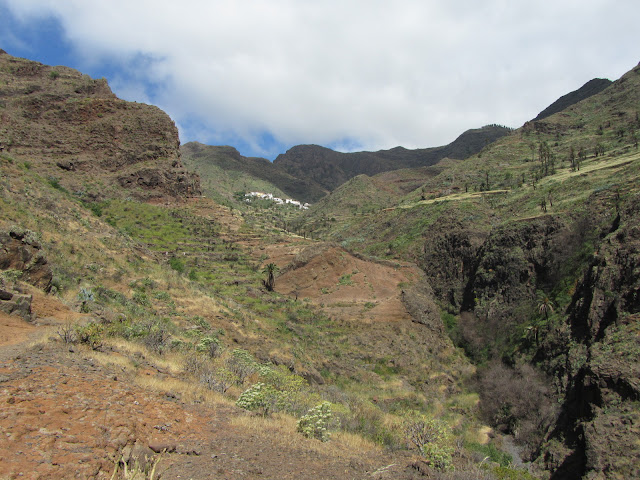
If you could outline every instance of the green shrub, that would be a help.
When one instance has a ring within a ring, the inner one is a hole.
[[[137,291],[133,293],[132,299],[135,303],[139,305],[148,307],[151,306],[151,303],[147,296],[144,292],[140,291]]]
[[[84,326],[76,326],[76,337],[79,342],[87,345],[94,350],[98,349],[102,344],[102,335],[103,329],[101,325],[96,323],[90,323]]]
[[[67,193],[69,192],[59,183],[59,179],[58,179],[54,177],[50,177],[48,180],[49,183],[54,189]]]
[[[453,468],[452,461],[452,456],[455,451],[452,432],[449,426],[440,420],[422,415],[420,415],[408,421],[405,426],[405,434],[408,442],[418,449],[431,465],[440,470],[449,470]]]
[[[498,466],[489,469],[495,478],[499,480],[535,480],[536,477],[532,475],[527,471],[523,469],[516,469],[503,466]]]
[[[512,456],[504,452],[499,450],[493,443],[485,444],[471,443],[466,446],[469,450],[480,453],[483,457],[487,458],[493,462],[498,463],[500,466],[507,467],[512,463]]]
[[[330,434],[328,430],[329,425],[332,418],[331,405],[330,403],[325,401],[313,408],[297,422],[296,430],[308,438],[315,438],[324,442],[329,440]]]
[[[257,371],[258,365],[257,363],[250,353],[242,349],[234,349],[232,352],[230,357],[225,360],[225,367],[237,376],[240,384],[244,383],[245,379]]]
[[[283,411],[293,415],[299,415],[306,411],[315,400],[314,395],[305,390],[308,384],[304,378],[291,372],[288,368],[283,365],[273,366],[259,365],[257,370],[264,383],[273,387],[277,392],[276,404],[273,407],[278,411]]]
[[[209,357],[214,358],[219,356],[223,349],[223,347],[219,339],[215,337],[211,336],[206,336],[201,339],[196,348],[198,352],[207,354]]]
[[[82,286],[78,294],[78,299],[81,303],[80,310],[83,313],[87,313],[90,311],[89,304],[95,301],[94,295],[91,289],[88,289]]]
[[[11,284],[13,284],[21,277],[23,273],[21,270],[13,269],[9,269],[0,271],[0,282],[5,282]]]
[[[102,208],[102,206],[98,203],[89,203],[84,205],[97,217],[101,217],[103,213]]]
[[[167,302],[171,301],[171,297],[168,292],[164,291],[158,291],[153,294],[153,295],[155,299]]]
[[[184,273],[185,269],[185,265],[183,261],[176,257],[172,257],[169,261],[169,264],[172,269],[179,273]]]
[[[197,315],[190,320],[192,324],[193,324],[204,330],[211,330],[211,326],[208,321],[201,316]],[[220,332],[217,333],[220,334]]]

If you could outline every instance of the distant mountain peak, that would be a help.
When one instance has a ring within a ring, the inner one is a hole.
[[[546,108],[541,112],[538,115],[533,121],[538,121],[566,109],[572,105],[592,96],[599,93],[613,83],[611,80],[601,78],[597,78],[589,81],[580,88],[561,97]]]

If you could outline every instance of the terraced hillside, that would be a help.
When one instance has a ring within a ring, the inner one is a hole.
[[[638,476],[638,305],[639,154],[637,150],[640,68],[636,68],[602,92],[544,120],[527,124],[465,160],[445,161],[433,166],[355,177],[296,220],[262,204],[239,209],[199,196],[198,179],[181,168],[172,122],[154,107],[132,105],[111,97],[107,86],[60,67],[53,68],[1,54],[3,86],[2,151],[0,155],[0,392],[2,396],[0,476],[38,478],[131,478],[132,473],[148,478],[288,478],[632,478]]]

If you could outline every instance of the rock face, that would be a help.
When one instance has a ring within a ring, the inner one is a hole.
[[[47,292],[51,290],[52,272],[45,257],[40,244],[33,232],[28,231],[21,231],[17,229],[13,229],[8,232],[0,232],[0,270],[16,270],[22,273],[21,279]]]
[[[26,295],[11,291],[13,289],[0,285],[0,311],[5,313],[19,316],[28,321],[34,320],[31,308],[32,300],[32,295]]]
[[[556,472],[552,478],[581,478],[575,471],[590,478],[640,478],[640,409],[638,405],[640,398],[640,198],[635,198],[620,209],[619,216],[613,220],[609,234],[604,237],[589,267],[577,288],[568,311],[568,323],[571,329],[572,344],[568,354],[564,402],[561,416],[549,438],[563,441],[570,454],[561,455],[551,449],[549,457],[554,459]],[[616,477],[610,476],[610,472],[615,472]]]
[[[457,340],[473,358],[481,362],[491,358],[519,358],[521,352],[514,353],[514,346],[527,349],[530,360],[547,376],[546,387],[551,393],[549,405],[536,405],[539,410],[552,406],[559,412],[546,417],[536,426],[538,439],[528,444],[531,458],[552,473],[552,479],[607,478],[640,478],[640,407],[640,216],[640,197],[633,195],[621,200],[617,193],[591,195],[584,212],[572,216],[548,215],[501,224],[484,233],[468,225],[454,224],[435,230],[426,238],[420,263],[437,298],[443,303],[459,309]],[[548,319],[541,306],[551,294],[566,296],[565,306],[554,305]],[[519,395],[530,395],[531,391],[523,391]]]
[[[96,80],[67,67],[53,67],[14,57],[2,52],[0,56],[0,103],[2,113],[0,117],[0,149],[14,158],[26,162],[44,176],[56,179],[61,185],[80,197],[92,200],[120,195],[122,191],[114,186],[123,186],[129,190],[128,195],[143,199],[183,197],[200,194],[199,178],[185,171],[181,163],[177,128],[171,119],[157,107],[120,100],[112,93],[105,79]]]

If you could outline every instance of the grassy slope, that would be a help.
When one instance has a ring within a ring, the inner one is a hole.
[[[185,364],[206,337],[216,337],[229,352],[238,346],[253,352],[261,361],[284,360],[300,373],[319,373],[327,384],[305,389],[306,403],[318,401],[321,394],[335,403],[344,428],[398,447],[402,442],[401,422],[408,408],[437,413],[455,426],[458,437],[473,436],[477,398],[450,386],[468,373],[468,366],[456,351],[447,349],[431,352],[420,326],[370,328],[356,322],[338,322],[307,302],[262,291],[262,259],[247,240],[264,244],[293,241],[272,226],[272,214],[243,216],[204,198],[187,205],[159,206],[118,199],[87,205],[41,174],[37,157],[21,153],[1,155],[0,228],[8,229],[15,225],[38,233],[55,274],[57,296],[79,309],[78,294],[82,286],[95,292],[94,313],[108,319],[125,318],[124,323],[105,324],[103,335],[124,336],[165,354],[180,355]],[[398,185],[384,186],[391,176],[375,178],[359,177],[333,195],[340,207],[322,211],[321,221],[311,213],[306,224],[317,232],[358,249],[381,256],[411,257],[418,254],[422,237],[440,220],[474,223],[480,233],[502,223],[541,215],[539,200],[552,194],[554,213],[572,212],[594,191],[633,193],[637,190],[640,159],[627,134],[619,139],[617,131],[634,120],[638,107],[638,73],[631,72],[624,81],[636,87],[621,89],[620,84],[545,121],[545,126],[523,128],[486,149],[479,156],[425,172],[402,171],[392,174]],[[570,146],[587,148],[590,156],[576,173],[558,163],[558,172],[537,182],[535,190],[530,184],[516,185],[523,172],[529,181],[532,169],[530,144],[545,140],[552,144],[558,160],[567,155]],[[394,342],[401,343],[403,354],[416,357],[415,369],[400,371],[392,364]],[[485,179],[484,170],[490,171],[491,193],[472,192]],[[236,395],[259,377],[255,376],[229,389],[229,395]],[[591,149],[600,141],[605,146],[606,156],[594,158]],[[422,185],[407,194],[408,187],[425,175]],[[151,332],[168,331],[166,339],[151,338]],[[386,351],[371,346],[370,339],[388,345]],[[325,220],[335,212],[336,221]]]
[[[190,143],[182,147],[182,158],[186,167],[200,175],[202,188],[205,195],[220,202],[236,206],[241,205],[234,197],[235,192],[242,192],[259,191],[273,194],[282,198],[286,197],[285,193],[273,184],[248,172],[242,171],[233,156],[227,153],[226,147],[220,147],[220,151],[215,154],[211,153],[209,156],[198,155],[197,151],[189,148]]]
[[[514,318],[528,318],[528,322],[490,331],[488,340],[500,345],[497,352],[517,363],[534,361],[549,374],[555,375],[556,387],[562,395],[564,367],[576,369],[563,404],[563,420],[554,425],[556,433],[547,438],[539,463],[550,469],[557,469],[559,479],[566,472],[580,476],[580,469],[596,471],[604,467],[574,459],[595,459],[589,448],[598,450],[599,460],[623,476],[638,471],[630,467],[626,456],[637,456],[637,444],[631,445],[635,427],[621,427],[617,434],[627,450],[594,434],[586,447],[579,438],[583,422],[591,422],[596,430],[605,424],[618,425],[621,416],[638,417],[637,403],[614,396],[588,405],[592,413],[577,414],[570,388],[589,388],[581,382],[577,369],[593,370],[603,378],[615,371],[628,372],[638,368],[637,359],[628,357],[623,361],[601,355],[617,342],[630,351],[637,351],[637,324],[634,307],[618,312],[623,321],[608,328],[602,339],[593,338],[583,343],[566,332],[571,302],[590,302],[574,295],[576,287],[589,277],[582,274],[598,258],[598,245],[604,250],[619,239],[624,247],[624,231],[612,233],[619,208],[633,210],[640,192],[640,152],[638,148],[640,100],[640,70],[638,66],[600,93],[540,122],[531,122],[486,148],[479,154],[463,161],[440,164],[441,171],[433,176],[424,176],[422,186],[403,196],[398,194],[386,208],[362,195],[356,186],[346,185],[341,196],[361,200],[358,211],[345,209],[330,197],[299,219],[300,228],[310,230],[320,237],[339,241],[355,250],[386,258],[424,260],[429,238],[455,231],[467,233],[476,249],[491,237],[507,243],[513,233],[512,250],[487,247],[490,254],[521,254],[525,247],[517,243],[519,228],[553,222],[578,231],[583,220],[593,228],[581,234],[579,249],[569,250],[572,256],[561,258],[560,281],[535,292],[537,270],[532,278],[535,297],[507,314]],[[459,317],[449,319],[456,335],[466,334],[455,330],[457,322],[470,332],[488,327],[480,320],[490,306],[477,297],[471,300],[479,311],[477,322]],[[555,158],[555,165],[546,177],[540,174],[539,145],[547,142]],[[513,293],[506,284],[496,286],[496,307]],[[582,148],[586,155],[578,169],[571,168],[569,158],[572,147],[576,155]],[[536,328],[543,328],[544,337],[527,351],[527,340]],[[539,310],[540,302],[550,300],[554,311],[548,320]],[[618,293],[609,288],[595,294],[615,299]],[[607,262],[617,269],[616,254],[608,251]],[[427,272],[433,282],[438,282],[439,272]],[[636,288],[635,279],[623,288]],[[482,273],[493,279],[494,269]],[[600,311],[589,322],[605,315]],[[493,263],[499,267],[502,259],[496,258]]]

